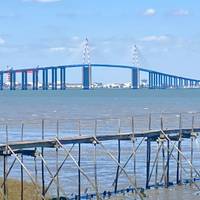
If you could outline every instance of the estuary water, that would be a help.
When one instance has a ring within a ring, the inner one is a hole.
[[[62,91],[0,91],[0,119],[15,119],[62,118],[88,118],[111,117],[123,117],[130,116],[134,114],[140,114],[152,112],[193,112],[200,111],[200,89],[178,89],[158,90],[138,89],[140,90],[112,89],[103,89],[84,91],[86,90],[68,90]]]
[[[118,89],[108,89],[88,90],[68,89],[64,91],[56,90],[58,91],[0,91],[0,133],[1,135],[0,144],[5,143],[6,139],[6,123],[8,126],[8,141],[16,141],[21,139],[21,123],[24,123],[23,131],[24,139],[30,140],[37,139],[41,139],[41,120],[45,119],[45,129],[44,127],[45,138],[52,138],[56,137],[57,125],[56,120],[59,120],[59,136],[63,137],[82,134],[83,135],[89,135],[94,134],[94,123],[93,119],[97,118],[99,123],[97,129],[97,134],[106,134],[113,133],[117,134],[119,127],[118,118],[121,118],[120,127],[120,131],[125,132],[132,132],[131,117],[137,116],[135,123],[136,132],[139,131],[148,130],[149,122],[149,112],[153,116],[160,115],[160,113],[171,113],[164,120],[164,127],[168,128],[179,126],[179,113],[181,112],[190,115],[191,113],[200,111],[200,89],[176,89],[156,90],[140,89],[136,90]],[[97,146],[96,152],[98,181],[99,191],[109,190],[112,191],[116,172],[116,163],[106,155],[103,149]],[[78,178],[77,169],[72,160],[68,159],[59,174],[60,180],[61,193],[73,198],[77,192]],[[140,145],[137,153],[137,164],[136,169],[137,183],[139,187],[145,187],[146,161],[146,144],[144,140],[140,146],[141,139],[138,139],[135,146]],[[94,182],[94,146],[87,144],[82,146],[81,167]],[[41,171],[40,158],[35,159],[28,157],[23,161],[27,167],[37,179],[38,183],[41,183]],[[55,173],[56,167],[55,165],[56,155],[55,149],[46,149],[44,153],[45,158],[51,171]],[[121,141],[121,147],[122,155],[121,162],[126,163],[133,149],[131,141]],[[81,181],[82,185],[81,189],[82,193],[93,193],[94,189],[82,175]],[[103,143],[108,150],[115,156],[117,156],[117,141],[108,141]],[[199,152],[200,148],[199,141],[195,141],[196,148],[194,150],[194,164],[199,170]],[[121,173],[118,188],[127,188],[131,186],[124,173]],[[176,181],[176,162],[172,159],[170,161],[171,169],[171,174],[170,182]],[[16,163],[15,167],[11,170],[10,177],[19,178],[20,169],[19,164]],[[190,168],[185,160],[183,164],[185,170],[183,179],[190,179]],[[183,149],[186,153],[186,157],[190,160],[189,140],[183,143]],[[152,119],[152,129],[160,129],[160,121],[156,117]],[[155,158],[158,147],[155,142],[152,146],[152,156],[151,167]],[[133,162],[129,162],[126,167],[128,173],[133,177]],[[61,163],[65,157],[65,152],[59,150],[58,155],[59,155],[58,162]],[[183,126],[191,127],[191,116],[183,121]],[[56,195],[56,185],[52,184],[49,191],[51,195]],[[76,145],[71,152],[75,159],[77,160],[78,147]],[[158,171],[160,177],[162,174],[162,162],[161,158],[158,162]],[[199,126],[200,122],[199,114],[195,119],[194,125]],[[50,181],[51,177],[46,170],[45,175],[46,182]],[[197,191],[187,190],[188,197]],[[151,184],[154,184],[155,174],[153,170]],[[162,197],[154,197],[151,199],[169,199]],[[1,166],[4,161],[0,158]],[[81,125],[77,123],[81,119]],[[2,175],[2,168],[0,168],[0,172]],[[25,175],[27,180],[31,179]],[[11,165],[12,159],[9,160]],[[170,143],[170,147],[174,146]],[[67,146],[68,150],[71,146]],[[165,196],[169,196],[166,192]],[[177,152],[174,152],[175,156]]]

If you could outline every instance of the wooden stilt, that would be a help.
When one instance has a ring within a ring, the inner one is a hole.
[[[44,164],[42,160],[41,162],[41,166],[42,180],[42,194],[45,198],[45,184],[44,169]],[[42,120],[42,140],[44,140],[44,120]],[[44,159],[44,149],[45,148],[41,147],[41,154]]]
[[[21,167],[21,171],[20,169],[21,173],[21,200],[25,199],[24,198],[24,174],[22,164]],[[24,125],[22,122],[21,131],[21,141],[23,141],[24,135]],[[21,154],[21,161],[23,164],[23,154]]]
[[[114,192],[116,193],[118,188],[118,184],[119,174],[119,170],[120,168],[118,164],[117,168],[115,181]],[[118,163],[121,163],[121,142],[122,141],[118,140]],[[118,131],[120,135],[121,129],[120,131],[121,127],[121,122],[119,119],[119,131]]]
[[[79,142],[78,147],[78,167],[79,165],[78,172],[78,200],[82,199],[81,198],[81,173],[80,169],[81,163],[81,145]],[[79,136],[81,136],[81,124],[80,119],[78,122]]]

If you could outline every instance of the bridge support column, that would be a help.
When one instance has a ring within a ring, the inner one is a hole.
[[[163,90],[166,86],[165,79],[165,75],[162,75],[162,88]]]
[[[173,77],[169,76],[169,86],[171,89],[172,85],[172,78]]]
[[[156,88],[158,89],[160,84],[159,81],[160,81],[159,78],[159,73],[157,73],[156,76]]]
[[[155,73],[152,73],[152,88],[155,89]]]
[[[35,90],[38,90],[38,70],[36,69],[35,68],[32,72],[33,84],[33,88],[31,89]]]
[[[138,68],[134,68],[130,70],[132,70],[132,89],[138,89],[139,87],[139,81],[140,77],[139,79],[140,74],[139,73],[139,69]]]
[[[11,70],[10,73],[10,90],[15,90],[16,88],[16,72]]]
[[[178,79],[179,78],[175,77],[175,88],[179,87],[178,86]]]
[[[156,90],[157,86],[157,82],[158,84],[157,79],[157,73],[154,73],[154,87]]]
[[[161,84],[161,76],[159,72],[158,77],[158,87],[160,90]]]
[[[193,84],[192,80],[189,80],[190,88],[192,88]]]
[[[57,90],[57,68],[52,68],[52,90]]]
[[[28,86],[27,75],[27,71],[22,71],[22,88],[20,89],[25,90],[27,90]]]
[[[188,87],[188,80],[186,79],[184,79],[184,86],[187,87]]]
[[[183,87],[183,79],[181,77],[179,80],[179,84],[182,89]]]
[[[166,88],[169,88],[169,76],[167,74],[166,79]]]
[[[162,74],[160,74],[159,80],[160,84],[160,88],[162,88],[163,84],[162,79]]]
[[[87,90],[91,88],[91,75],[92,77],[91,70],[91,66],[87,65],[89,66],[84,66],[83,69],[83,73],[82,71],[83,76],[82,81],[83,89]]]
[[[182,87],[181,84],[181,78],[178,78],[178,87],[181,88]]]
[[[153,72],[149,72],[149,89],[153,89]]]
[[[3,90],[4,81],[3,78],[4,73],[2,72],[0,72],[0,90]]]
[[[43,91],[44,90],[48,90],[48,69],[43,69],[42,72],[43,81],[42,86]]]
[[[166,86],[166,75],[163,75],[163,87],[165,90]]]
[[[66,69],[67,68],[64,67],[60,68],[60,88],[61,90],[65,90],[66,88]]]

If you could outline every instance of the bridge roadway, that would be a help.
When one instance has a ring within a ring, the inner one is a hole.
[[[142,72],[147,74],[148,80],[148,88],[152,89],[156,89],[177,88],[200,87],[200,80],[174,75],[169,74],[147,69],[148,68],[139,68],[132,66],[123,65],[101,64],[75,64],[71,65],[67,65],[44,67],[28,68],[16,69],[12,69],[8,70],[0,71],[0,90],[4,90],[6,81],[4,80],[9,79],[9,90],[16,90],[16,80],[21,79],[20,86],[21,90],[26,90],[30,88],[34,90],[39,90],[39,79],[42,78],[42,89],[47,90],[51,87],[52,90],[58,90],[56,89],[66,90],[66,83],[67,75],[66,70],[72,68],[82,68],[82,85],[83,89],[90,89],[92,84],[92,68],[118,68],[127,69],[131,71],[131,86],[134,90],[140,87],[140,73]],[[28,80],[32,79],[32,85],[29,87]],[[18,79],[16,76],[20,76]],[[58,81],[60,84],[59,86]],[[7,76],[7,78],[4,77]]]

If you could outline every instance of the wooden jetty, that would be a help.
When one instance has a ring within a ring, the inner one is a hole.
[[[9,123],[5,123],[5,141],[0,143],[0,154],[2,166],[2,171],[3,183],[0,188],[0,197],[5,200],[9,200],[9,189],[6,184],[17,162],[20,173],[19,178],[21,182],[21,194],[20,199],[24,200],[24,182],[25,174],[34,185],[39,199],[45,199],[52,185],[55,185],[55,199],[105,199],[120,192],[125,193],[132,192],[135,199],[146,199],[145,190],[154,187],[155,189],[159,187],[168,187],[175,184],[194,184],[199,191],[198,179],[200,179],[199,162],[195,162],[198,150],[195,146],[198,142],[198,133],[200,132],[199,121],[200,123],[199,113],[191,113],[187,115],[183,115],[179,113],[176,117],[178,121],[178,127],[171,127],[167,122],[168,129],[165,125],[164,114],[159,115],[159,123],[160,129],[152,129],[152,114],[143,120],[148,120],[148,127],[143,131],[136,131],[136,116],[129,118],[130,126],[130,131],[126,132],[122,131],[122,124],[120,119],[118,119],[118,131],[110,133],[106,131],[100,134],[98,132],[98,119],[93,120],[94,130],[93,134],[81,134],[81,119],[77,120],[79,125],[79,135],[63,136],[59,128],[59,120],[56,121],[56,133],[55,137],[45,138],[45,120],[41,120],[41,131],[35,130],[37,134],[41,136],[41,139],[36,139],[24,140],[24,129],[25,123],[23,122],[20,127],[20,139],[15,141],[9,140],[12,133],[8,131]],[[99,186],[98,159],[99,154],[96,151],[101,148],[101,157],[103,154],[108,157],[107,162],[112,161],[115,165],[114,179],[110,180],[113,190],[108,190]],[[61,183],[62,179],[60,174],[68,159],[75,165],[76,169],[73,173],[77,176],[77,187],[73,196],[68,197]],[[93,148],[89,150],[88,154],[92,154],[94,176],[89,175],[82,165],[83,157],[83,149],[84,145],[89,145]],[[25,161],[27,156],[33,158],[34,162],[39,158],[41,167],[39,173],[37,168],[30,170],[26,165]],[[139,174],[137,164],[138,150],[142,148],[143,156],[143,168],[146,174]],[[54,170],[52,171],[48,163],[49,156],[53,156],[46,154],[50,150],[55,150],[56,153],[54,161]],[[121,174],[125,177],[128,187],[122,189],[119,183]],[[127,148],[129,148],[130,153],[124,161],[123,157],[123,143],[127,144]],[[83,185],[83,176],[90,186],[90,192],[82,192]],[[117,142],[117,147],[114,153],[105,142]],[[132,174],[126,167],[132,162]],[[58,160],[62,151],[62,162]],[[71,151],[76,148],[76,156]],[[183,142],[187,143],[185,152]],[[139,182],[143,183],[142,187]],[[188,124],[184,124],[186,120]],[[42,177],[38,178],[39,174]]]

